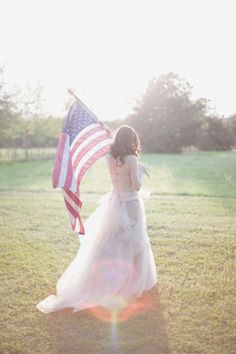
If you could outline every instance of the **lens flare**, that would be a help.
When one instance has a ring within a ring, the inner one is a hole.
[[[147,290],[138,296],[128,296],[131,283],[135,285],[139,276],[138,271],[136,271],[130,263],[123,260],[108,259],[95,263],[91,269],[91,276],[95,284],[98,284],[98,291],[102,289],[99,285],[104,284],[104,289],[101,290],[105,297],[99,300],[99,305],[92,307],[92,303],[87,305],[86,311],[98,319],[99,321],[111,324],[111,336],[110,338],[108,352],[112,354],[120,354],[119,342],[118,323],[127,321],[131,318],[140,314],[154,307],[154,299],[155,297],[153,291],[147,291]],[[79,311],[79,307],[72,312]],[[99,292],[98,294],[97,293],[99,299]]]
[[[112,323],[115,321],[116,323],[121,322],[126,322],[130,317],[136,316],[149,309],[153,307],[154,303],[153,297],[145,295],[135,299],[131,299],[127,300],[121,296],[114,296],[112,304],[111,301],[109,307],[106,303],[102,306],[93,307],[87,310],[89,312],[95,316],[95,317],[104,322],[108,322]]]
[[[109,260],[105,260],[96,264],[92,270],[94,276],[101,281],[104,281],[104,287],[107,281],[112,289],[116,289],[115,293],[107,294],[100,302],[99,306],[91,307],[86,310],[102,321],[105,322],[115,323],[127,321],[130,317],[135,316],[153,306],[153,297],[147,296],[147,292],[143,293],[142,296],[136,297],[131,297],[127,298],[125,295],[125,290],[127,283],[133,282],[137,279],[138,275],[129,263],[124,261],[111,259]],[[122,284],[122,280],[124,279],[124,273],[126,276],[126,282],[118,289],[116,288],[116,284]],[[114,287],[111,285],[114,284]]]

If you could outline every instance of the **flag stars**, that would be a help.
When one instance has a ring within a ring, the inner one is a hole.
[[[70,143],[72,143],[74,139],[78,134],[80,132],[89,125],[94,123],[97,122],[97,117],[79,102],[76,102],[72,109],[70,111],[65,120],[64,126],[62,130],[68,134],[70,138]]]

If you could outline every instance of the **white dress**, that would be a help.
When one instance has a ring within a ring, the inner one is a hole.
[[[73,312],[96,306],[107,306],[113,303],[115,299],[134,299],[139,297],[146,291],[154,287],[157,282],[157,273],[154,259],[147,231],[144,205],[140,192],[143,171],[139,164],[136,155],[126,155],[124,165],[117,167],[111,155],[107,153],[106,158],[112,184],[111,191],[107,193],[100,199],[97,207],[84,223],[85,235],[79,235],[80,246],[74,259],[58,280],[56,286],[56,295],[50,295],[38,303],[35,307],[44,313],[48,313],[64,308],[73,308]]]

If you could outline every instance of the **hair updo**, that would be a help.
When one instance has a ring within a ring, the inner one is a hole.
[[[118,128],[115,134],[113,142],[110,147],[110,152],[113,158],[116,159],[116,165],[119,166],[123,165],[124,161],[124,156],[130,155],[134,155],[139,156],[141,152],[140,144],[140,140],[138,135],[135,129],[128,125],[122,125],[122,126]]]

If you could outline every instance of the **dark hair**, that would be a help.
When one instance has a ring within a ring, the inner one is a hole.
[[[124,156],[130,155],[134,155],[139,156],[141,152],[140,143],[139,137],[135,129],[128,125],[122,125],[122,126],[118,128],[116,132],[114,137],[113,142],[110,147],[110,152],[112,156],[112,157],[116,159],[116,165],[119,166],[123,165],[124,161]],[[117,164],[120,160],[121,164]]]

